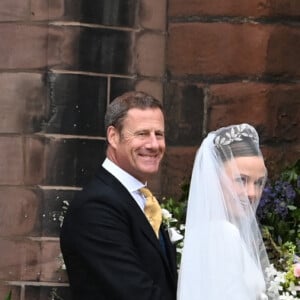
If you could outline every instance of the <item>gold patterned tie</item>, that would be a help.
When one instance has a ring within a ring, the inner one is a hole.
[[[146,199],[146,203],[144,209],[145,214],[155,233],[158,238],[159,236],[159,229],[162,222],[162,213],[161,208],[157,200],[148,188],[141,188],[140,191],[145,197]]]

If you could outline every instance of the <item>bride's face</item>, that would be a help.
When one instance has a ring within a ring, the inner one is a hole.
[[[261,197],[265,182],[267,173],[263,158],[259,156],[252,156],[248,157],[237,157],[228,161],[224,163],[225,172],[229,179],[230,184],[229,191],[231,188],[236,195],[237,195],[241,205],[234,205],[236,211],[240,206],[240,210],[242,208],[248,207],[250,201],[252,208],[256,208]]]

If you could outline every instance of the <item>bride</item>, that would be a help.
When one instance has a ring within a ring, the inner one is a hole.
[[[264,272],[269,263],[255,216],[256,209],[258,205],[267,176],[267,172],[259,146],[259,139],[256,130],[248,124],[240,124],[222,128],[209,134],[204,140],[196,155],[192,175],[189,194],[184,244],[179,274],[177,300],[267,300]]]

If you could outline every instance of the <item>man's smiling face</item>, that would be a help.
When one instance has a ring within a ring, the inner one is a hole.
[[[118,132],[116,128],[111,125],[108,129],[108,137],[109,143],[112,148],[110,152],[109,158],[124,170],[139,180],[143,182],[147,181],[149,177],[157,172],[165,151],[164,120],[163,114],[161,110],[156,108],[141,109],[134,108],[129,110],[125,119],[124,119],[122,131]]]

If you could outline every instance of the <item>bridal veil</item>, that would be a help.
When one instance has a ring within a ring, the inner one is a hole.
[[[256,210],[266,177],[266,171],[257,183],[256,199],[250,199],[246,190],[247,180],[241,173],[238,166],[235,162],[237,157],[262,157],[259,145],[259,138],[255,129],[246,123],[222,128],[209,134],[203,141],[196,155],[190,184],[184,244],[179,274],[178,293],[177,300],[248,300],[267,299],[264,293],[265,288],[264,271],[269,263],[255,215]]]

